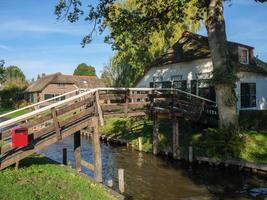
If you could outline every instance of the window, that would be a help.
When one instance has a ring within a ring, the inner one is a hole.
[[[216,96],[214,87],[209,83],[209,79],[201,79],[199,80],[191,80],[191,93],[213,101],[216,101]]]
[[[187,87],[187,81],[185,80],[182,80],[178,81],[173,81],[173,86],[175,89],[179,89],[185,91],[186,91]]]
[[[45,100],[55,97],[55,94],[44,94],[44,98]]]
[[[171,82],[169,81],[164,81],[160,82],[150,82],[150,88],[171,88]]]
[[[65,84],[63,83],[58,83],[57,86],[58,84],[58,88],[64,89],[65,88]]]
[[[256,107],[256,83],[241,83],[241,108],[249,108]]]
[[[240,63],[245,64],[249,64],[249,53],[248,49],[241,47],[239,47],[238,51],[239,61]]]

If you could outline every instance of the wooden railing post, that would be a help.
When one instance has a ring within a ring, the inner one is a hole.
[[[78,173],[79,172],[81,171],[81,135],[79,130],[78,132],[74,133],[74,153],[76,165],[76,169]]]
[[[130,91],[131,90],[127,89],[125,95],[125,101],[124,114],[126,118],[128,115],[129,100],[130,96]]]
[[[53,116],[53,121],[57,137],[58,140],[61,140],[62,138],[60,129],[59,122],[57,116],[56,110],[53,106],[53,108],[51,108],[52,118]]]
[[[158,149],[158,122],[157,113],[155,110],[153,113],[153,144],[152,146],[153,150],[153,154],[156,155],[157,155],[158,151],[157,147]]]
[[[99,117],[100,125],[103,126],[104,126],[104,120],[102,111],[100,103],[99,93],[98,89],[95,94],[96,96],[95,95],[97,109],[97,113]]]
[[[97,117],[93,117],[92,120],[93,125],[94,127],[93,138],[93,142],[94,160],[94,172],[95,180],[98,182],[102,182],[102,167],[101,152],[100,139],[98,129],[98,121]]]

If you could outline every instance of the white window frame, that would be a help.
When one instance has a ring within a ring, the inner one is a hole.
[[[238,59],[241,64],[247,64],[245,65],[249,64],[249,50],[247,48],[239,46],[238,49]],[[241,61],[240,57],[242,56],[242,52],[244,49],[247,53],[247,62],[245,62]]]

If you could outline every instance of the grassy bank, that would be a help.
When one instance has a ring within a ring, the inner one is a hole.
[[[4,117],[8,118],[14,118],[22,115],[25,114],[29,113],[31,111],[30,109],[27,109],[23,110],[13,113]],[[6,108],[0,108],[0,115],[10,112],[16,109]]]
[[[188,147],[191,142],[196,156],[202,156],[224,160],[229,159],[242,160],[250,162],[267,164],[267,133],[262,131],[241,131],[228,129],[222,130],[208,128],[204,130],[194,127],[186,121],[179,121],[180,131],[180,143],[182,156],[186,156],[188,153]],[[147,118],[111,118],[106,120],[105,126],[100,128],[100,133],[114,138],[125,139],[132,143],[135,149],[138,149],[138,137],[142,137],[143,147],[143,151],[148,152],[152,152],[152,134],[153,130],[152,121]],[[164,152],[172,152],[172,125],[170,120],[161,120],[159,128],[159,151]]]
[[[38,156],[31,156],[33,157],[27,158],[20,163],[23,168],[22,168],[17,171],[12,168],[9,168],[5,170],[0,172],[0,200],[16,200],[20,199],[27,200],[35,200],[39,199],[46,200],[84,200],[88,199],[93,200],[111,200],[115,199],[100,186],[92,182],[88,179],[86,177],[82,177],[63,167],[57,164],[53,164],[46,159],[42,157]]]

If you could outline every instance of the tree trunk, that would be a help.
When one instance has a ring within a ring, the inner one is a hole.
[[[236,97],[234,89],[234,81],[225,82],[223,81],[216,81],[217,78],[226,80],[226,77],[230,77],[235,76],[235,72],[234,68],[230,64],[230,58],[228,49],[227,42],[225,27],[225,23],[223,13],[223,4],[222,0],[210,0],[208,6],[207,11],[207,15],[206,26],[208,33],[208,38],[214,70],[213,76],[214,76],[215,83],[216,99],[218,108],[219,118],[219,124],[220,128],[225,127],[234,126],[238,126],[237,114]],[[216,71],[221,72],[216,75]]]

